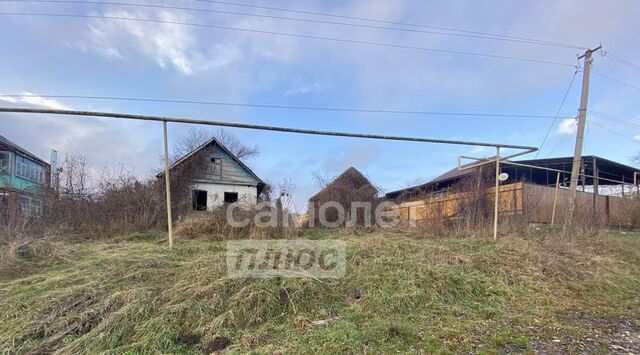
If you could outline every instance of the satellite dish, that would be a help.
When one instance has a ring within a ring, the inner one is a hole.
[[[499,173],[498,180],[502,182],[506,181],[509,177],[510,176],[506,173],[501,173],[500,175]]]

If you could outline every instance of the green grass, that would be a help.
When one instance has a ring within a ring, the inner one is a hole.
[[[23,353],[31,351],[73,353],[203,353],[203,347],[218,336],[230,339],[229,352],[343,353],[386,352],[464,353],[533,352],[533,343],[562,339],[586,339],[592,334],[586,323],[595,319],[608,325],[625,319],[638,320],[640,305],[640,234],[614,233],[562,243],[548,239],[511,237],[495,241],[479,239],[428,239],[385,232],[351,234],[347,232],[311,230],[308,239],[343,239],[348,245],[347,276],[332,281],[295,278],[259,279],[232,279],[225,276],[225,242],[197,241],[178,242],[173,250],[168,250],[157,233],[140,233],[112,242],[85,243],[65,246],[69,260],[13,276],[0,275],[0,349],[7,353]],[[339,317],[329,325],[313,325],[311,321]],[[607,344],[600,344],[596,351],[607,351]]]

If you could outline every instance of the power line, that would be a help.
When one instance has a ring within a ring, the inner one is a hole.
[[[587,48],[585,47],[557,42],[514,36],[498,34],[494,34],[486,32],[458,29],[448,27],[436,26],[395,21],[391,21],[376,19],[354,16],[332,14],[321,12],[302,10],[297,10],[284,8],[247,4],[223,1],[207,0],[192,0],[194,1],[207,3],[227,5],[251,8],[267,10],[271,10],[303,14],[329,17],[377,23],[403,26],[421,28],[426,28],[464,33],[491,36],[497,38],[511,39],[535,42],[541,44],[552,45],[562,47],[586,50]]]
[[[618,132],[596,122],[592,120],[590,122],[601,128],[614,134],[628,140],[637,144],[640,144],[640,142],[632,138]]]
[[[595,74],[599,76],[607,79],[611,81],[616,82],[620,84],[631,88],[636,90],[640,91],[640,87],[635,86],[631,84],[625,82],[612,77],[598,72],[592,71],[591,73]]]
[[[640,124],[635,123],[623,120],[613,116],[595,111],[591,110],[588,110],[588,112],[597,116],[601,118],[605,119],[625,125],[632,128],[640,128]]]
[[[332,136],[385,140],[406,141],[429,143],[456,144],[459,145],[495,147],[516,149],[531,152],[536,151],[538,147],[533,147],[517,145],[492,143],[469,141],[428,138],[397,136],[330,131],[314,130],[284,127],[217,121],[212,121],[200,119],[167,117],[144,115],[103,112],[50,109],[42,109],[22,108],[0,107],[0,112],[13,113],[26,113],[49,114],[91,117],[103,117],[134,120],[183,123],[247,129],[273,131],[302,134]]]
[[[430,115],[437,116],[466,116],[489,117],[522,118],[552,118],[555,116],[547,115],[511,114],[490,113],[482,112],[477,113],[471,112],[449,112],[427,111],[398,110],[394,109],[385,110],[381,109],[357,108],[335,107],[303,106],[274,105],[230,102],[163,99],[153,98],[122,97],[106,96],[72,95],[42,95],[12,94],[4,95],[0,94],[0,100],[4,97],[9,98],[21,98],[38,97],[56,99],[81,99],[100,100],[123,101],[150,102],[205,105],[260,108],[279,109],[306,110],[319,111],[350,112],[380,114]]]
[[[408,49],[440,53],[464,55],[507,60],[535,63],[569,67],[575,67],[574,65],[565,63],[543,60],[520,57],[515,57],[493,54],[452,50],[387,43],[356,40],[321,36],[307,35],[283,32],[260,30],[245,28],[183,22],[154,19],[147,19],[127,17],[96,15],[64,14],[41,13],[0,12],[0,16],[23,16],[46,17],[77,18],[86,18],[116,20],[167,24],[227,30],[283,36],[328,41],[332,41],[353,44],[358,44],[393,48]]]
[[[630,67],[635,69],[640,70],[640,65],[637,65],[625,59],[615,55],[612,53],[608,51],[603,51],[603,56],[619,63]]]
[[[567,134],[560,137],[560,139],[558,142],[549,153],[547,156],[548,157],[552,155],[554,151],[558,148],[565,139],[571,135]],[[577,125],[577,120],[572,123],[572,124],[568,129],[570,132],[573,128],[573,127]]]
[[[562,100],[559,106],[555,116],[549,127],[548,131],[547,131],[543,140],[537,152],[536,153],[536,158],[537,158],[549,135],[554,126],[570,91],[577,74],[578,71],[576,70],[573,75],[569,85],[563,96]]]
[[[365,28],[394,31],[461,37],[503,41],[567,48],[575,49],[579,47],[557,43],[549,43],[528,39],[519,39],[500,37],[491,35],[456,33],[428,30],[411,29],[352,23],[332,21],[309,19],[272,15],[268,15],[249,13],[197,8],[177,6],[150,4],[141,4],[121,2],[95,1],[63,0],[0,0],[0,2],[42,3],[67,4],[98,5],[111,5],[147,8],[176,10],[233,15],[254,17],[323,24]]]

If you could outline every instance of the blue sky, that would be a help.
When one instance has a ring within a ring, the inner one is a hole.
[[[320,106],[395,110],[477,112],[512,114],[554,115],[575,71],[568,67],[402,49],[165,24],[95,19],[0,16],[0,95],[30,93],[35,96],[27,99],[0,97],[1,105],[66,108],[197,118],[316,129],[483,141],[539,146],[553,119],[549,118],[500,118],[356,113],[156,103],[42,98],[37,95],[96,95],[302,106]],[[282,1],[253,1],[254,4],[527,37],[592,47],[602,44],[607,51],[636,63],[640,62],[640,44],[637,40],[637,19],[640,9],[638,1],[446,1]],[[492,155],[491,151],[457,146],[364,140],[240,130],[230,130],[245,142],[259,146],[262,154],[248,163],[262,178],[275,183],[289,177],[296,185],[296,205],[300,205],[317,190],[311,178],[314,171],[335,176],[351,165],[361,170],[377,185],[388,191],[423,182],[455,166],[458,154]],[[68,13],[145,18],[236,27],[532,58],[576,65],[579,50],[517,43],[229,15],[111,5],[34,4],[1,1],[0,12]],[[162,145],[160,124],[71,117],[0,114],[0,132],[48,160],[49,149],[86,155],[94,168],[124,163],[142,177],[158,170]],[[625,163],[640,147],[640,91],[593,74],[589,108],[634,123],[625,125],[590,115],[589,119],[627,137],[623,138],[592,124],[588,126],[584,154],[594,154]],[[574,136],[569,120],[577,113],[582,73],[578,74],[540,157],[572,155]],[[154,1],[126,0],[131,3],[161,4],[228,11],[341,21],[322,17],[191,1]],[[640,71],[596,54],[593,70],[640,87]],[[170,142],[186,134],[191,126],[171,124]]]

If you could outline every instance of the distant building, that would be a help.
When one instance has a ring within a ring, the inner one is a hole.
[[[49,178],[50,166],[49,164],[0,134],[0,210],[3,214],[34,215],[41,215],[43,210],[43,200],[46,187],[49,185]]]
[[[506,173],[507,179],[500,183],[499,211],[503,215],[516,215],[526,217],[530,222],[543,223],[559,222],[564,220],[564,216],[571,194],[569,189],[573,162],[573,157],[558,157],[553,158],[500,162],[500,173]],[[640,200],[639,169],[597,156],[582,156],[576,199],[577,211],[583,214],[584,220],[603,225],[617,225],[640,226]],[[490,163],[481,167],[468,164],[459,168],[454,168],[424,184],[386,193],[385,198],[390,201],[396,203],[402,220],[418,220],[445,217],[460,217],[477,196],[470,192],[482,190],[491,204],[494,200],[495,164]]]
[[[337,203],[344,209],[345,215],[345,222],[350,216],[352,203],[356,203],[368,202],[373,203],[377,198],[378,191],[364,175],[354,167],[350,167],[330,183],[322,190],[309,199],[309,216],[314,220],[309,222],[316,226],[321,226],[321,212],[326,221],[330,223],[338,221],[338,215],[335,208],[329,208],[325,207],[324,211],[320,211],[323,205],[329,203]],[[365,224],[364,215],[359,214],[358,216],[354,216],[359,224]]]
[[[224,204],[238,202],[246,206],[256,205],[258,197],[266,185],[249,167],[233,154],[221,143],[217,139],[213,138],[179,159],[169,167],[172,180],[172,188],[176,187],[189,194],[191,204],[190,208],[194,211],[202,211],[211,210]],[[163,171],[156,176],[159,178],[165,176]],[[182,191],[175,191],[178,195]]]

